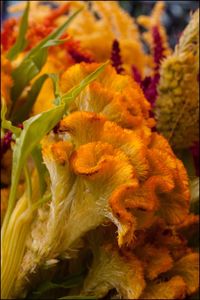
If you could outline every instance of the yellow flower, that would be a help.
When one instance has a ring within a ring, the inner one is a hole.
[[[149,136],[151,127],[155,124],[154,120],[149,115],[150,105],[148,101],[146,100],[142,91],[138,85],[130,76],[125,76],[117,74],[114,68],[108,66],[95,82],[89,85],[76,99],[69,109],[71,112],[77,110],[101,113],[110,120],[115,122],[125,128],[133,129],[140,134],[140,136],[145,138]],[[88,74],[96,68],[96,64],[89,64],[81,63],[81,64],[73,66],[61,75],[60,86],[62,93],[64,93],[68,91]]]
[[[69,1],[71,7],[76,9],[77,5],[80,5],[80,2],[86,7],[77,17],[69,27],[69,33],[78,40],[80,40],[82,46],[92,52],[96,61],[101,62],[111,58],[112,43],[116,38],[119,42],[121,51],[123,66],[128,73],[131,73],[131,67],[134,63],[142,75],[146,61],[146,56],[143,50],[138,29],[133,18],[128,15],[120,6],[116,1],[91,1],[91,7],[89,8],[88,4],[83,1]],[[100,17],[97,20],[96,14]],[[110,12],[112,12],[112,17],[110,13]]]
[[[89,243],[93,239],[92,251],[94,256],[94,260],[84,284],[81,294],[84,299],[84,296],[94,296],[98,298],[98,299],[104,297],[111,289],[115,288],[117,291],[121,299],[138,299],[142,292],[145,286],[145,282],[144,278],[142,262],[135,256],[127,251],[120,251],[115,245],[111,244],[111,241],[105,241],[98,244],[98,239],[94,236],[89,238]],[[108,234],[104,231],[105,236]],[[98,236],[100,233],[97,231]]]
[[[176,48],[173,54],[164,60],[161,67],[161,76],[158,88],[159,94],[157,100],[156,99],[155,111],[157,122],[157,128],[169,141],[174,148],[187,148],[193,145],[197,141],[199,140],[199,86],[198,80],[199,68],[198,60],[199,38],[199,11],[196,11],[193,15],[191,21],[184,31]]]
[[[63,50],[57,49],[57,51],[55,50],[51,53],[48,56],[47,62],[45,64],[38,76],[34,78],[33,82],[40,76],[43,74],[48,73],[55,73],[59,75],[66,69],[71,65],[71,63],[67,57],[66,53]],[[52,81],[49,77],[44,83],[37,98],[33,107],[33,111],[32,112],[34,115],[47,110],[54,107],[54,103],[53,103],[55,98],[53,85]]]
[[[137,231],[137,239],[135,247],[127,249],[119,249],[116,244],[112,225],[106,227],[99,227],[88,234],[86,238],[87,244],[92,251],[93,255],[93,262],[84,283],[81,293],[82,296],[94,296],[98,298],[105,296],[111,289],[115,288],[115,293],[113,297],[125,299],[184,299],[186,295],[194,293],[198,288],[198,261],[199,255],[186,246],[183,237],[177,233],[174,229],[168,227],[158,217],[146,231],[143,230]],[[179,257],[174,257],[172,253],[176,251],[179,251]],[[170,239],[170,243],[164,242]]]

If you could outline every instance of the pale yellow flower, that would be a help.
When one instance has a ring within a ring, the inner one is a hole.
[[[199,68],[198,58],[199,40],[199,11],[196,11],[193,15],[191,21],[184,31],[176,48],[173,54],[164,60],[161,67],[161,76],[158,88],[159,94],[155,106],[155,111],[157,122],[157,128],[169,141],[172,146],[176,148],[186,148],[191,146],[199,140],[199,84],[198,80]]]

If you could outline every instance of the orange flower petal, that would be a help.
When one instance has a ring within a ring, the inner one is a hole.
[[[175,276],[167,282],[155,283],[157,282],[150,282],[147,286],[144,292],[139,299],[184,299],[186,294],[186,287],[185,283],[181,277],[179,276]]]
[[[189,295],[197,291],[199,286],[199,254],[197,253],[190,253],[180,259],[176,262],[175,263],[173,268],[167,274],[167,275],[172,276],[181,276],[186,284],[187,292]]]

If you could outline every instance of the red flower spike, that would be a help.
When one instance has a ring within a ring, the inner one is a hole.
[[[75,41],[75,40],[71,38],[71,39],[67,41],[67,42],[62,45],[60,45],[61,48],[65,47],[67,51],[71,56],[75,63],[86,62],[86,63],[90,63],[94,62],[94,60],[91,54],[87,51],[81,48],[80,43],[79,41]]]
[[[2,156],[10,147],[10,146],[12,139],[12,133],[11,131],[7,131],[4,136],[5,137],[1,138],[1,158]]]
[[[1,41],[3,49],[3,50],[7,51],[15,42],[16,41],[16,37],[14,33],[14,28],[17,23],[17,20],[13,18],[11,18],[7,20],[3,23],[3,29],[1,35]]]
[[[163,45],[162,38],[160,34],[159,29],[157,26],[155,26],[152,28],[153,46],[153,50],[155,66],[155,70],[157,70],[159,69],[161,60],[164,58],[164,51],[165,49]]]
[[[5,134],[3,138],[1,138],[1,156],[9,149],[12,141],[13,141],[12,136],[13,133],[9,130],[5,133]],[[23,124],[19,124],[16,126],[20,128],[23,129]]]
[[[30,50],[33,47],[39,42],[50,34],[56,27],[56,26],[55,22],[57,18],[64,14],[68,12],[69,10],[70,5],[68,4],[63,4],[63,5],[59,7],[56,9],[52,9],[52,12],[44,19],[42,24],[37,24],[39,23],[33,22],[32,24],[29,28],[27,36],[28,42],[28,46],[26,50]]]
[[[142,83],[142,78],[140,73],[136,66],[133,65],[132,68],[132,74],[135,81],[140,84]]]
[[[162,38],[160,34],[158,26],[154,26],[152,29],[153,47],[153,51],[155,67],[155,72],[153,76],[151,77],[147,77],[142,81],[141,86],[146,97],[149,101],[153,107],[158,94],[157,92],[157,88],[160,78],[159,70],[161,61],[165,56],[164,55],[165,48],[163,44]]]
[[[122,66],[122,62],[120,52],[119,42],[115,39],[113,42],[112,47],[111,57],[112,65],[116,70],[117,73],[120,74],[124,71],[123,67]]]
[[[142,89],[146,97],[153,107],[158,94],[157,91],[157,86],[159,82],[160,76],[157,72],[153,77],[149,77],[149,76],[144,79],[141,84]]]

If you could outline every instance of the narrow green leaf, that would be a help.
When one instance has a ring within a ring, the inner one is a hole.
[[[51,73],[49,74],[44,74],[42,75],[34,82],[32,87],[27,96],[27,99],[23,106],[22,106],[20,110],[16,109],[12,112],[11,119],[14,123],[20,123],[27,119],[38,96],[40,92],[43,85],[47,78],[51,78],[53,83],[55,99],[53,104],[57,105],[61,104],[61,98],[60,91],[58,83],[59,83],[59,78],[58,74]]]
[[[37,207],[39,207],[51,199],[52,197],[51,193],[46,193],[48,194],[45,194],[36,202],[32,205],[32,209],[33,211],[37,209],[39,208]]]
[[[46,185],[45,176],[47,172],[47,170],[42,158],[41,147],[38,145],[33,149],[31,154],[33,158],[35,165],[36,166],[39,179],[40,193],[41,197],[42,197],[46,189]]]
[[[58,74],[49,74],[49,76],[52,80],[54,88],[54,93],[55,97],[54,102],[55,105],[60,105],[61,103],[61,94],[59,86],[59,78]]]
[[[60,45],[64,43],[68,40],[68,38],[66,39],[58,40],[54,39],[56,40],[50,40],[45,43],[42,47],[43,48],[48,48],[48,47]]]
[[[72,89],[62,96],[62,102],[63,102],[68,106],[73,101],[86,86],[96,79],[99,75],[104,69],[107,64],[108,66],[108,61],[104,63],[93,72],[87,76],[87,77],[82,80],[78,87],[77,86],[72,88]]]
[[[14,103],[15,103],[25,87],[40,71],[44,65],[46,61],[47,58],[48,48],[58,42],[57,40],[64,32],[69,24],[82,9],[80,9],[74,13],[68,20],[57,29],[40,42],[36,47],[32,48],[29,52],[25,57],[21,63],[12,73],[12,75],[14,82],[13,88],[11,90],[11,98]]]
[[[60,288],[67,289],[75,287],[81,284],[84,278],[82,274],[76,274],[78,275],[69,276],[69,278],[62,282],[56,283],[57,282],[48,281],[43,283],[38,287],[36,291],[33,292],[33,294],[37,294],[39,295],[43,294],[43,293],[56,288]]]
[[[64,114],[65,107],[66,106],[62,105],[57,107],[43,113],[37,115],[28,119],[28,120],[24,122],[24,128],[21,133],[20,137],[16,138],[16,143],[13,152],[12,168],[11,183],[11,187],[9,196],[8,207],[4,221],[3,226],[7,227],[7,223],[9,219],[15,204],[15,200],[17,188],[21,172],[22,169],[29,155],[34,149],[38,144],[42,138],[44,136],[57,124]]]
[[[26,189],[27,195],[29,206],[31,206],[32,190],[31,176],[27,165],[25,165],[24,168],[24,172],[26,184]]]
[[[11,98],[14,103],[15,103],[25,87],[29,84],[30,80],[31,80],[39,73],[46,61],[48,51],[46,47],[45,49],[41,49],[33,56],[22,61],[22,62],[12,73],[12,77],[14,81],[14,84],[12,89],[11,90]]]
[[[27,1],[27,5],[21,20],[19,31],[19,33],[16,41],[12,48],[9,51],[7,55],[7,58],[12,61],[13,60],[15,59],[18,54],[22,51],[23,51],[27,44],[25,37],[27,31],[28,25],[28,17],[29,13],[30,5],[29,1]]]
[[[14,136],[19,136],[21,132],[21,129],[18,127],[12,125],[11,121],[7,120],[6,118],[7,108],[5,102],[5,101],[2,97],[1,113],[1,126],[3,129],[7,129],[14,133],[16,135]]]
[[[36,100],[44,83],[48,77],[48,74],[43,74],[34,82],[32,87],[27,96],[27,99],[23,106],[19,109],[16,110],[18,111],[13,111],[11,115],[11,120],[15,123],[20,123],[27,119],[28,115],[29,115]]]
[[[38,50],[45,46],[45,44],[51,40],[58,39],[65,31],[67,27],[71,22],[83,9],[82,8],[78,10],[68,18],[69,19],[58,28],[50,34],[37,45],[36,47],[32,48],[25,58],[31,57],[33,54],[37,53]]]

